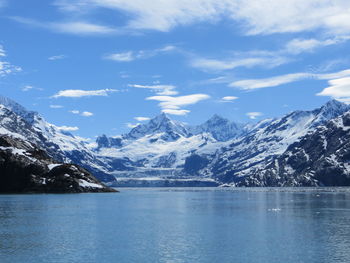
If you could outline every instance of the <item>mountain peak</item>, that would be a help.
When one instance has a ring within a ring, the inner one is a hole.
[[[329,101],[320,108],[314,111],[318,116],[319,121],[320,120],[324,119],[328,120],[336,117],[350,110],[350,105],[348,105],[337,100],[334,99]]]
[[[0,96],[0,105],[2,105],[9,110],[13,112],[21,117],[26,121],[31,124],[33,124],[35,115],[39,115],[37,113],[33,111],[29,111],[21,105],[9,98],[2,96]]]
[[[135,139],[148,135],[160,133],[164,133],[170,135],[171,140],[175,140],[181,136],[188,137],[189,133],[186,127],[181,123],[170,119],[167,114],[161,113],[144,124],[141,124],[131,130],[128,134],[124,135],[124,138]]]
[[[333,100],[328,101],[326,104],[321,107],[321,109],[326,110],[343,110],[349,108],[350,108],[350,106],[346,104],[335,99],[331,99]]]

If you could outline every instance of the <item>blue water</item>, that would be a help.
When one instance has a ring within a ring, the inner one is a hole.
[[[27,263],[52,262],[184,262],[255,262],[269,263],[308,262],[350,262],[350,189],[295,189],[243,189],[237,190],[221,189],[123,189],[120,194],[40,195],[0,195],[0,262],[23,262]]]

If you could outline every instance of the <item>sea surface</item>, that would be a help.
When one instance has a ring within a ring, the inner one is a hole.
[[[139,188],[137,189],[121,189],[121,193],[95,194],[30,195],[0,195],[0,263],[28,263],[52,262],[56,263],[89,262],[128,262],[172,262],[243,263],[247,262],[278,263],[298,262],[313,263],[350,262],[350,188],[292,189],[273,189],[182,188]]]

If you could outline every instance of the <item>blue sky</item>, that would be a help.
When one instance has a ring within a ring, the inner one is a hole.
[[[113,135],[125,133],[134,125],[165,111],[171,118],[192,124],[200,124],[216,113],[237,122],[257,121],[265,118],[276,117],[297,109],[313,109],[333,98],[350,103],[350,2],[342,0],[282,0],[190,0],[50,0],[46,1],[36,0],[0,0],[0,94],[12,98],[28,108],[40,112],[49,122],[72,131],[76,135],[92,138],[103,133]]]

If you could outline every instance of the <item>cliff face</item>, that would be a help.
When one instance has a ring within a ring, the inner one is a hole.
[[[86,170],[76,165],[70,164],[61,164],[56,162],[47,155],[45,151],[26,141],[17,138],[15,139],[9,136],[0,136],[0,193],[72,193],[95,192],[115,192],[115,190],[103,185]]]

